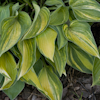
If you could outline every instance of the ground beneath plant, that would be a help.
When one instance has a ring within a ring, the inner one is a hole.
[[[61,79],[63,86],[63,91],[62,100],[100,100],[100,86],[97,86],[91,87],[92,83],[92,76],[88,74],[84,74],[77,71],[70,67],[68,71],[67,72],[67,76],[64,76],[64,74],[61,78]],[[32,86],[26,85],[23,91],[19,94],[15,100],[47,100],[49,99],[45,98],[45,96],[40,93],[36,88]],[[0,92],[0,100],[11,100],[2,92]]]
[[[63,75],[60,79],[63,85],[63,91],[62,100],[100,100],[100,86],[97,86],[91,87],[92,83],[92,75],[82,73],[72,68],[67,65],[66,64],[66,68],[67,76],[65,76]],[[49,100],[43,95],[34,87],[26,84],[26,85],[23,91],[19,94],[15,100]],[[100,23],[95,23],[91,26],[93,27],[91,28],[96,42],[98,47],[99,45],[100,47]],[[2,92],[0,92],[0,100],[10,100],[7,96],[7,95]]]

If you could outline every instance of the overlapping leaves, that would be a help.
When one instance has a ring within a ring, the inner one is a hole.
[[[75,20],[71,22],[69,28],[68,25],[64,25],[63,30],[64,28],[64,34],[66,38],[70,41],[71,41],[77,45],[81,48],[86,52],[94,56],[99,57],[99,55],[95,41],[91,31],[90,28],[89,24],[84,22],[80,22],[76,20]]]
[[[95,0],[69,0],[69,4],[71,7],[73,11],[76,18],[81,21],[89,22],[93,22],[100,21],[100,4]]]
[[[21,49],[22,56],[22,60],[19,71],[19,77],[17,78],[19,78],[26,74],[29,69],[35,64],[36,58],[36,38],[32,38],[34,39],[24,40],[21,44],[20,42],[18,46],[20,51],[20,47],[22,50]]]
[[[7,89],[11,87],[14,82],[16,78],[17,72],[16,63],[12,55],[8,52],[4,53],[0,58],[0,72],[5,78],[2,86],[1,89]]]
[[[49,8],[44,7],[40,9],[40,8],[37,4],[33,3],[33,4],[35,11],[35,16],[32,24],[28,31],[26,33],[24,37],[23,38],[23,39],[27,39],[32,38],[36,36],[42,32],[47,26],[49,22],[50,13],[48,9]]]
[[[48,98],[51,100],[61,100],[62,94],[62,85],[60,81],[57,76],[53,73],[51,69],[48,68],[50,67],[45,66],[47,67],[44,67],[41,71],[39,75],[39,79],[42,86],[44,90],[49,94],[46,95],[50,97]]]
[[[1,26],[1,31],[0,46],[0,56],[5,52],[7,51],[12,47],[18,42],[21,35],[21,27],[19,23],[16,19],[16,17],[12,17],[8,18],[2,21]]]
[[[9,5],[1,7],[0,8],[0,84],[2,80],[3,85],[2,83],[1,91],[3,89],[5,93],[9,96],[11,100],[13,100],[24,87],[24,83],[22,82],[26,82],[26,83],[34,86],[47,97],[51,100],[61,100],[62,96],[62,85],[58,77],[56,76],[62,76],[62,74],[65,74],[65,69],[66,63],[70,65],[72,67],[82,72],[87,73],[93,73],[93,85],[100,85],[100,67],[100,59],[98,50],[94,39],[92,33],[90,29],[90,25],[85,22],[91,22],[100,21],[100,5],[94,0],[71,0],[67,1],[67,0],[63,2],[62,0],[46,0],[45,4],[49,6],[48,8],[46,7],[42,7],[40,8],[35,1],[32,1],[33,7],[32,6],[29,0],[24,0],[31,8],[33,12],[35,11],[33,22],[32,22],[30,17],[26,12],[22,11],[18,11],[20,7],[19,3]],[[14,56],[16,58],[17,56],[18,61],[15,62]],[[17,91],[14,91],[15,87],[19,87]],[[49,9],[50,5],[52,9],[51,14]],[[70,22],[73,18],[74,18],[78,19],[71,22]],[[75,14],[69,13],[70,9]],[[69,7],[65,6],[69,3]],[[13,54],[9,53],[10,50]],[[66,2],[66,5],[63,3]],[[70,18],[69,19],[69,14],[70,14]],[[4,82],[2,79],[4,78]],[[48,63],[45,62],[47,61]],[[34,7],[34,11],[33,10]]]
[[[82,72],[87,73],[92,73],[93,67],[94,57],[90,55],[85,52],[80,48],[79,47],[72,43],[68,43],[68,55],[67,64],[76,69]]]
[[[66,22],[67,22],[69,16],[68,7],[66,7],[60,6],[62,7],[58,7],[54,12],[53,11],[50,17],[50,23],[48,24],[53,25],[60,25]],[[58,17],[55,17],[56,16]]]

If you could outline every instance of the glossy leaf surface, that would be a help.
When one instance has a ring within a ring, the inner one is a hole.
[[[50,100],[61,100],[62,94],[62,85],[60,81],[56,75],[48,68],[50,67],[43,67],[43,68],[40,73],[39,75],[39,79],[41,84],[43,88],[47,93],[48,97],[49,95]]]
[[[1,88],[2,89],[6,89],[10,87],[14,82],[16,78],[17,71],[16,67],[16,63],[12,55],[8,52],[6,53],[4,53],[0,58],[0,73],[5,77],[4,82]]]
[[[21,27],[19,23],[16,19],[16,17],[11,17],[9,18],[8,18],[4,20],[3,21],[1,24],[2,25],[1,30],[0,45],[0,56],[5,52],[7,51],[17,43],[21,35]]]
[[[100,4],[95,0],[69,0],[69,4],[73,10],[74,14],[77,19],[81,21],[94,22],[100,21]]]
[[[69,17],[68,7],[64,7],[62,6],[58,8],[53,12],[52,13],[50,17],[50,23],[48,24],[53,25],[60,25],[66,22],[67,22],[67,21]]]
[[[65,36],[68,40],[76,44],[77,45],[86,52],[94,56],[100,57],[99,56],[99,55],[96,44],[94,38],[90,29],[90,25],[89,24],[84,22],[80,22],[76,20],[72,21],[69,27],[67,25],[63,25],[65,26],[63,27]]]
[[[53,58],[55,49],[55,40],[57,36],[57,35],[56,31],[52,30],[54,29],[48,28],[46,30],[36,37],[37,45],[39,49],[40,52],[46,57],[52,60],[53,62]]]
[[[68,43],[68,57],[67,64],[76,69],[82,72],[87,73],[92,73],[93,67],[94,57],[85,52],[80,48],[74,44],[72,43]]]
[[[22,50],[23,48],[22,55],[22,60],[21,65],[19,71],[19,77],[17,78],[19,78],[26,74],[29,70],[35,63],[36,59],[36,39],[34,38],[32,39],[30,39],[22,41],[23,42],[22,45],[23,43],[22,47],[23,45]]]

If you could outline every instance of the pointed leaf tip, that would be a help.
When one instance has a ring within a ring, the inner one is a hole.
[[[54,29],[48,28],[46,30],[36,37],[37,45],[39,49],[40,52],[46,57],[53,61],[55,61],[53,59],[55,48],[55,40],[57,36],[57,35],[56,31],[52,30]]]

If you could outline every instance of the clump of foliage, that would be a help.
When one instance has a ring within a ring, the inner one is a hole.
[[[12,100],[23,90],[25,83],[35,86],[38,90],[51,100],[61,100],[63,87],[59,79],[62,75],[66,73],[65,69],[66,63],[72,67],[84,73],[93,74],[93,82],[92,86],[96,85],[100,85],[100,57],[99,55],[100,49],[97,48],[94,38],[92,34],[90,24],[94,22],[100,22],[100,5],[97,1],[93,0],[63,0],[65,1],[59,0],[42,0],[38,2],[38,0],[20,0],[16,3],[10,0],[6,0],[5,2],[1,0],[0,7],[0,82],[1,86],[0,90],[7,94],[11,100]]]

